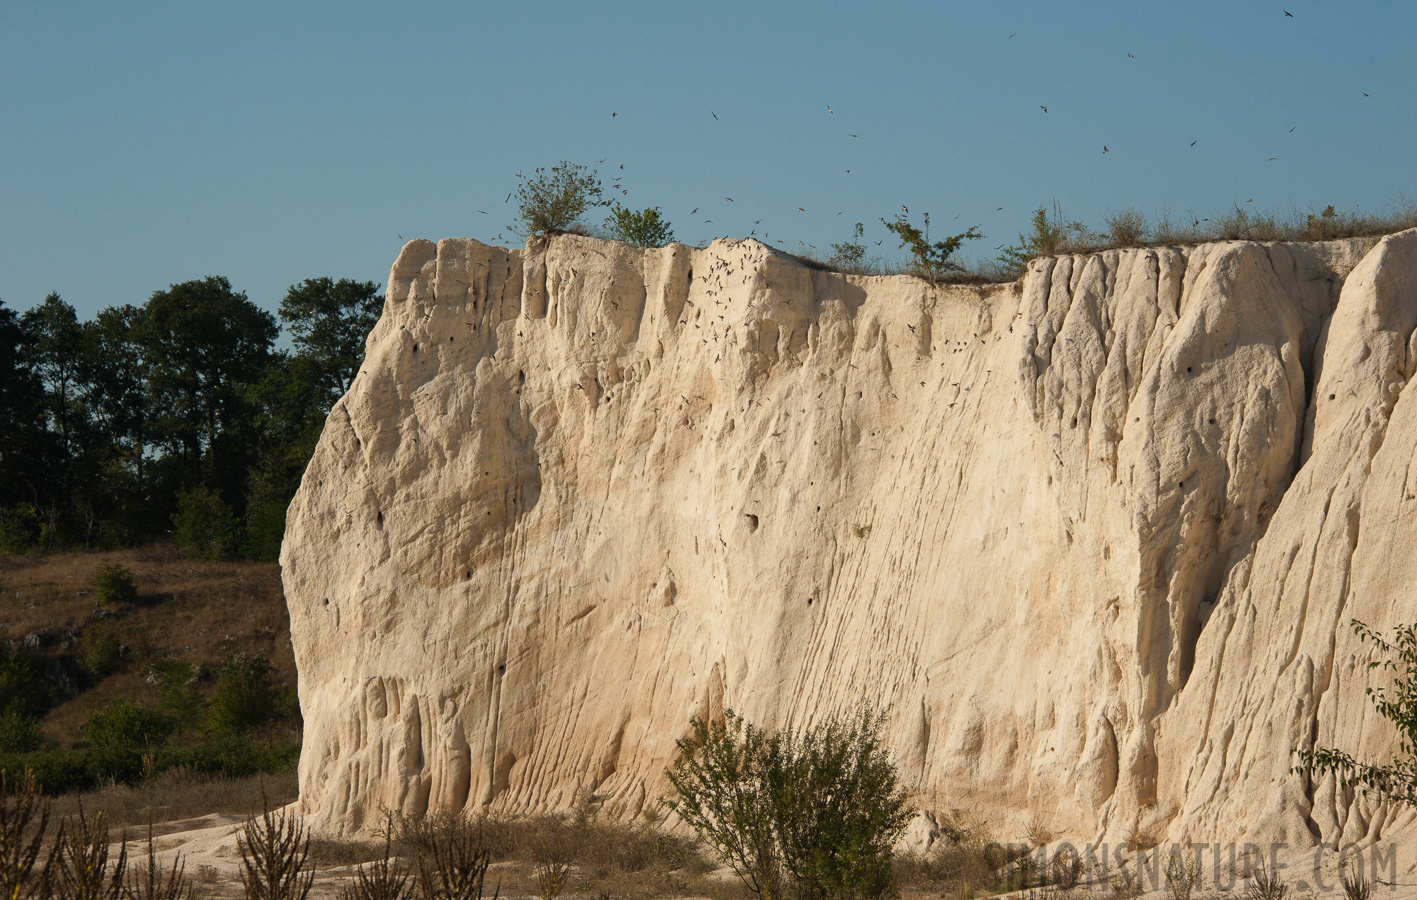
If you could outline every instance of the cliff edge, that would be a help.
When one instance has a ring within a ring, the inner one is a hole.
[[[654,800],[689,718],[731,707],[761,725],[802,725],[869,700],[889,707],[889,746],[919,807],[968,809],[1003,835],[1038,820],[1057,833],[1118,841],[1135,827],[1174,841],[1281,840],[1297,848],[1414,833],[1414,815],[1290,773],[1292,747],[1335,745],[1390,759],[1397,737],[1364,698],[1371,652],[1347,627],[1355,617],[1380,630],[1417,619],[1417,472],[1417,229],[1384,238],[1312,244],[1229,243],[1037,259],[1017,285],[933,287],[915,278],[847,276],[810,268],[753,240],[647,250],[569,235],[510,251],[469,240],[411,241],[399,254],[360,375],[332,413],[289,515],[282,557],[305,721],[300,804],[329,828],[371,826],[379,808],[564,809],[587,787],[627,814]]]

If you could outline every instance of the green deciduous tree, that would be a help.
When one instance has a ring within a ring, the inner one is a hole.
[[[297,354],[317,364],[312,374],[332,393],[331,403],[347,391],[363,359],[366,339],[382,312],[384,299],[376,283],[321,277],[303,281],[290,287],[280,304],[279,317],[292,336],[292,343]]]
[[[45,411],[52,431],[57,439],[60,458],[56,461],[61,468],[66,466],[77,449],[78,437],[75,432],[81,428],[86,406],[81,402],[82,336],[83,329],[72,306],[62,300],[58,293],[49,293],[42,302],[24,313],[22,322],[32,337],[26,356],[29,364],[41,381],[45,396]]]
[[[173,516],[173,542],[179,547],[189,550],[199,558],[207,560],[226,559],[233,555],[239,544],[240,533],[239,520],[218,493],[199,484],[178,493],[176,511]]]
[[[0,431],[0,511],[5,511],[4,521],[12,526],[20,511],[11,509],[21,503],[33,503],[38,497],[44,475],[47,437],[44,422],[43,389],[39,379],[25,359],[26,349],[32,341],[32,335],[16,313],[0,302],[0,419],[5,425]]]
[[[271,358],[273,343],[278,331],[274,317],[251,302],[223,277],[183,282],[152,294],[135,329],[156,421],[155,433],[166,451],[181,458],[190,480],[202,480],[232,496],[240,493],[242,477],[253,450],[253,436],[244,428],[249,419],[248,390],[260,379]]]

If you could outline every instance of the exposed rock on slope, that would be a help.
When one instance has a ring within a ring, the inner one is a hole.
[[[630,813],[662,790],[660,775],[691,718],[731,706],[761,724],[798,725],[867,700],[890,704],[890,743],[920,806],[969,808],[1003,830],[1040,818],[1057,833],[1117,839],[1137,826],[1177,840],[1284,839],[1297,846],[1407,828],[1413,817],[1288,774],[1291,747],[1320,742],[1390,754],[1396,740],[1364,699],[1367,651],[1345,626],[1355,616],[1382,630],[1417,617],[1409,582],[1417,539],[1417,397],[1407,388],[1417,360],[1417,230],[1381,240],[1302,245],[1235,243],[1036,260],[1020,285],[934,288],[916,279],[850,277],[810,269],[753,241],[647,250],[567,235],[522,252],[461,240],[408,243],[392,269],[385,308],[357,382],[334,410],[292,509],[282,557],[306,723],[301,804],[328,825],[358,828],[382,805],[414,812],[441,805],[523,811],[569,807],[578,788],[592,788]]]

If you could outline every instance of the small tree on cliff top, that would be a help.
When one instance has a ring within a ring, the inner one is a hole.
[[[976,226],[972,226],[965,232],[948,237],[940,241],[930,242],[930,217],[926,212],[923,217],[924,228],[919,228],[912,224],[904,214],[897,214],[894,221],[881,220],[884,226],[900,239],[901,246],[911,252],[916,269],[933,283],[941,275],[952,272],[963,271],[963,267],[950,258],[968,240],[976,240],[983,237]]]
[[[611,207],[611,215],[606,221],[605,226],[612,237],[640,247],[649,248],[660,248],[673,241],[674,237],[670,223],[662,217],[661,210],[657,207],[651,207],[637,212],[616,204]]]
[[[523,181],[516,191],[520,220],[507,227],[513,233],[524,236],[562,233],[572,228],[588,209],[599,206],[606,206],[610,202],[601,199],[602,188],[596,171],[565,160],[550,169],[537,168],[531,177],[519,176]]]

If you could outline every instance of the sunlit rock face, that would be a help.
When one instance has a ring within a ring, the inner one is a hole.
[[[869,702],[888,709],[888,744],[919,807],[966,810],[1004,836],[1040,821],[1055,833],[1116,841],[1136,827],[1171,840],[1283,840],[1294,846],[1414,833],[1411,814],[1290,774],[1292,748],[1331,744],[1390,759],[1397,738],[1364,697],[1371,651],[1347,627],[1355,617],[1380,630],[1417,619],[1417,391],[1417,234],[1316,244],[1229,243],[1037,259],[1016,285],[935,287],[912,277],[854,277],[815,269],[752,240],[649,250],[569,235],[510,251],[469,240],[411,241],[399,255],[359,378],[334,409],[289,515],[282,557],[305,721],[300,804],[326,828],[368,828],[382,807],[417,814],[435,806],[527,812],[568,808],[583,788],[630,815],[663,793],[662,772],[693,718],[732,708],[764,726],[801,726]]]

